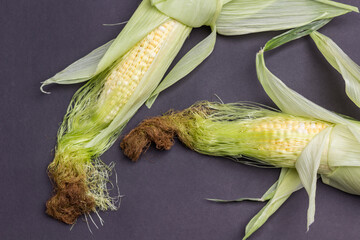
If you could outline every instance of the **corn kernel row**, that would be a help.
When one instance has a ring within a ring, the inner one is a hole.
[[[298,156],[304,148],[310,141],[314,136],[324,129],[329,126],[327,123],[321,121],[307,120],[289,120],[278,118],[273,119],[268,117],[267,119],[261,119],[253,124],[252,130],[254,131],[254,136],[256,140],[258,146],[258,150],[263,151],[270,151],[267,153],[271,156],[273,155],[284,154],[288,154]]]
[[[105,110],[105,122],[110,122],[130,98],[143,77],[149,69],[162,46],[166,41],[170,33],[174,29],[175,21],[170,19],[151,32],[141,41],[134,46],[111,71],[106,78],[103,91],[99,100],[101,112]],[[102,109],[102,106],[106,106],[106,109]]]

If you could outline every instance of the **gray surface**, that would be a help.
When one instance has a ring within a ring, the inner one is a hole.
[[[122,155],[117,143],[101,158],[107,163],[115,160],[121,192],[126,195],[119,211],[100,213],[105,221],[104,226],[90,234],[85,223],[80,220],[70,232],[69,227],[45,215],[45,203],[51,193],[51,186],[45,170],[52,159],[57,130],[72,95],[80,85],[47,87],[52,93],[49,97],[39,92],[39,82],[51,76],[75,60],[117,35],[122,27],[102,27],[102,23],[120,22],[128,19],[140,1],[110,0],[93,1],[17,0],[0,0],[0,77],[1,81],[0,108],[0,239],[208,239],[241,239],[247,223],[265,204],[247,203],[222,205],[204,201],[205,197],[234,198],[242,196],[259,197],[278,178],[279,169],[262,169],[238,164],[226,159],[203,156],[188,150],[178,142],[170,152],[159,152],[151,148],[138,164],[132,163]],[[254,55],[265,42],[278,33],[262,33],[236,37],[218,37],[215,51],[204,63],[183,80],[161,95],[151,110],[142,107],[125,130],[124,134],[146,117],[160,114],[171,108],[182,109],[199,100],[216,100],[215,93],[225,102],[233,102],[241,100],[253,101],[274,106],[258,83],[255,72]],[[318,181],[316,204],[316,221],[306,234],[307,195],[304,190],[295,193],[251,239],[359,239],[360,211],[360,198],[329,187]],[[324,107],[360,119],[360,110],[345,96],[343,80],[340,75],[328,65],[309,38],[304,38],[265,55],[269,69],[295,90]],[[338,43],[356,62],[360,64],[360,16],[352,13],[336,19],[321,31]],[[179,55],[182,55],[210,32],[207,28],[195,29]],[[357,0],[343,0],[347,3],[360,6]]]

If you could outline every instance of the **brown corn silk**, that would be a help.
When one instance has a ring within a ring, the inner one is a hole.
[[[49,170],[49,174],[51,178],[55,181],[54,185],[56,194],[47,201],[46,206],[46,213],[55,218],[65,223],[69,224],[73,224],[79,216],[83,214],[87,214],[95,210],[95,202],[93,197],[88,194],[89,189],[88,188],[85,181],[86,177],[82,174],[80,174],[73,170],[75,168],[70,168],[72,171],[67,170],[68,168],[58,166],[57,169],[67,169],[63,172]]]

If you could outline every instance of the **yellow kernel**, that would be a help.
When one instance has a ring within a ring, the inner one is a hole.
[[[256,132],[260,132],[261,131],[260,127],[257,126],[254,130]]]
[[[164,26],[160,26],[159,29],[160,31],[165,32],[166,32],[166,28]]]

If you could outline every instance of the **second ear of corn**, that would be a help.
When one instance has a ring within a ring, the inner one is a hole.
[[[195,105],[181,112],[173,113],[165,115],[159,118],[159,125],[164,124],[170,127],[188,147],[200,153],[215,156],[222,156],[234,158],[247,157],[263,164],[272,165],[278,167],[294,167],[297,159],[304,148],[312,139],[316,134],[333,124],[324,121],[294,116],[268,109],[252,104],[223,104],[204,102]],[[127,145],[128,139],[131,138],[131,133],[124,138],[122,145],[126,153],[137,146]],[[324,173],[330,171],[324,159],[319,171]],[[148,123],[146,119],[144,122],[139,125],[140,128]],[[143,134],[147,134],[146,130]],[[130,156],[134,160],[138,160],[134,158]]]
[[[144,150],[150,146],[150,142],[154,141],[158,149],[169,149],[172,145],[175,134],[189,148],[204,154],[234,158],[244,157],[252,160],[260,164],[270,165],[282,168],[278,181],[260,198],[241,198],[229,201],[239,202],[246,200],[268,202],[259,213],[254,216],[246,227],[244,239],[246,239],[267,221],[270,216],[281,206],[292,193],[304,187],[309,195],[309,202],[307,222],[307,228],[314,222],[316,185],[319,173],[324,183],[341,190],[353,194],[360,195],[360,122],[327,110],[315,104],[289,88],[278,78],[267,69],[264,58],[264,49],[257,54],[256,63],[257,75],[265,91],[282,112],[276,111],[254,104],[245,103],[233,104],[225,104],[202,102],[180,112],[171,112],[163,116],[145,120],[125,137],[121,144],[125,154],[133,160],[137,159]],[[359,106],[359,66],[354,62],[330,39],[320,33],[312,32],[311,36],[327,60],[343,75],[346,86],[346,91],[351,100]],[[303,34],[303,30],[297,29],[273,39],[273,43],[280,40],[281,44],[298,37],[297,33]],[[211,199],[215,201],[230,202],[226,200]]]

